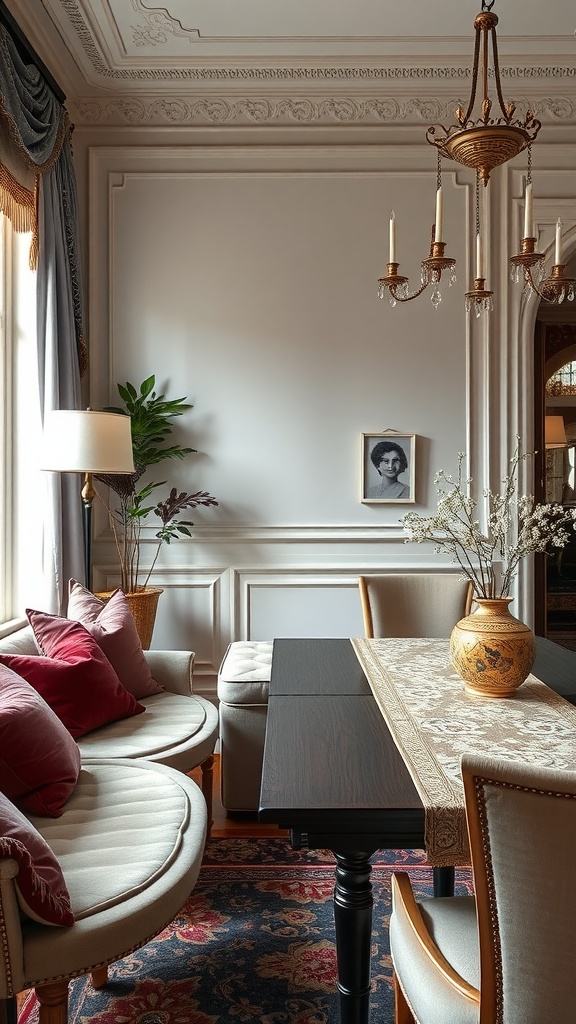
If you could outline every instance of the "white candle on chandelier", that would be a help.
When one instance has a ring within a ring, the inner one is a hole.
[[[436,200],[435,223],[435,233],[434,242],[442,242],[442,217],[443,211],[442,190],[442,186],[437,187]]]
[[[526,185],[525,194],[524,225],[524,238],[528,238],[533,237],[533,207],[532,184],[531,182]]]
[[[389,230],[389,262],[392,263],[396,262],[396,229],[395,214],[393,210],[390,215]]]
[[[561,262],[562,242],[562,223],[559,217],[556,223],[555,248],[554,264],[558,266]]]
[[[479,232],[477,232],[476,237],[476,279],[480,279],[484,278],[483,270],[482,268],[483,260],[482,247],[481,236]]]

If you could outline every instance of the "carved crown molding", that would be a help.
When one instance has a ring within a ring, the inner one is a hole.
[[[451,123],[458,100],[456,96],[445,102],[436,99],[407,97],[402,100],[393,98],[340,96],[319,98],[285,97],[274,99],[259,97],[228,98],[217,96],[192,99],[186,96],[174,97],[122,97],[82,100],[71,104],[71,113],[76,124],[164,126],[169,125],[293,125],[314,124],[319,125],[350,124],[375,125],[399,123],[417,125],[434,122]],[[576,101],[567,97],[549,97],[536,102],[516,100],[518,110],[530,108],[542,122],[576,122]]]

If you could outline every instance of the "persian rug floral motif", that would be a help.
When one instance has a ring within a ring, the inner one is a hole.
[[[460,764],[462,753],[469,751],[499,756],[529,764],[572,770],[576,761],[576,709],[532,674],[510,698],[482,698],[465,693],[463,681],[451,664],[448,639],[365,639],[351,641],[388,727],[413,779],[426,813],[425,836],[428,861],[437,866],[469,864],[469,855]]]
[[[96,991],[88,978],[76,979],[70,986],[69,1024],[303,1024],[335,1024],[339,1021],[333,914],[334,859],[328,851],[294,852],[285,840],[210,839],[197,885],[182,911],[160,935],[142,949],[109,967],[109,985]],[[409,870],[417,893],[431,895],[432,874],[420,851],[381,852],[372,859],[374,898],[372,949],[372,1019],[383,1024],[393,1024],[392,974],[387,929],[390,906],[390,871]],[[37,1024],[39,1016],[33,996],[24,1006],[19,1024]],[[458,873],[457,893],[471,893],[470,873]]]

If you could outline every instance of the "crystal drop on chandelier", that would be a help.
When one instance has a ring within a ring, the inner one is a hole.
[[[434,307],[437,308],[441,301],[441,293],[439,288],[435,288],[431,296],[431,301]]]

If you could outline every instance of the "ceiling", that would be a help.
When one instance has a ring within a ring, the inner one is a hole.
[[[474,21],[482,0],[314,0],[162,0],[4,0],[7,7],[66,94],[73,116],[81,121],[173,123],[230,116],[264,122],[271,118],[381,121],[394,115],[393,102],[400,104],[400,117],[420,121],[430,115],[424,107],[428,98],[465,99],[468,93]],[[575,107],[559,110],[558,103],[571,103],[576,89],[576,8],[572,0],[501,0],[493,6],[499,18],[498,38],[505,95],[510,91],[507,79],[527,102],[538,96],[549,106],[539,114],[576,121]]]

